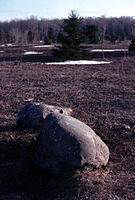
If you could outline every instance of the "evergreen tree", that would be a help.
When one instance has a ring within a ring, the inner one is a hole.
[[[110,38],[109,38],[112,44],[116,44],[115,43],[118,38],[114,32],[112,34],[111,32]]]
[[[96,25],[86,25],[85,30],[84,28],[84,33],[86,37],[86,42],[90,44],[98,44],[100,41],[101,36],[98,28]]]
[[[129,51],[135,51],[135,37],[133,37],[133,40],[132,38],[131,43],[129,47]]]
[[[119,37],[119,41],[124,41],[125,39],[125,33],[121,33]]]
[[[82,20],[75,11],[71,11],[71,13],[68,18],[64,20],[63,33],[64,31],[63,35],[61,32],[60,42],[62,45],[63,46],[58,48],[60,49],[54,50],[54,54],[58,56],[63,60],[73,60],[77,59],[78,60],[83,58],[87,56],[87,51],[81,45],[83,41],[84,43],[84,36],[83,36],[81,28]]]
[[[61,43],[63,35],[64,34],[60,31],[57,36],[57,43]]]
[[[50,27],[48,30],[48,39],[49,37],[51,44],[53,42],[54,44],[55,40],[55,37],[53,28]]]
[[[47,36],[45,36],[44,39],[44,44],[46,45],[50,45],[51,43],[50,38]]]
[[[28,31],[27,37],[27,41],[28,43],[32,43],[34,37],[32,31]]]
[[[0,42],[2,42],[2,32],[0,28]]]
[[[6,43],[12,42],[11,41],[11,36],[9,31],[6,31],[5,33],[5,37]]]

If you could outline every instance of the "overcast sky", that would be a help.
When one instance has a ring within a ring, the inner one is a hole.
[[[83,17],[91,16],[94,17],[99,17],[103,15],[107,17],[111,17],[130,16],[135,16],[135,0],[0,0],[0,21],[3,21],[15,19],[23,19],[28,18],[32,16],[34,16],[40,19],[41,18],[46,18],[50,19],[57,18],[67,18],[71,10],[73,10],[77,11],[80,16]]]

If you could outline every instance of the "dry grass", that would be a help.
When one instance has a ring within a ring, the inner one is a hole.
[[[29,200],[36,199],[40,200],[47,199],[107,199],[120,199],[131,200],[135,199],[135,133],[135,60],[132,58],[123,58],[121,59],[114,59],[112,64],[101,65],[53,66],[47,65],[40,63],[22,63],[15,65],[11,62],[1,62],[0,67],[0,118],[0,200],[23,199]],[[82,169],[76,171],[64,177],[50,177],[42,171],[32,165],[31,160],[35,145],[35,136],[39,130],[17,130],[14,126],[17,114],[21,107],[27,103],[31,99],[37,102],[70,107],[74,112],[74,116],[92,127],[108,146],[111,154],[107,167],[98,170]]]

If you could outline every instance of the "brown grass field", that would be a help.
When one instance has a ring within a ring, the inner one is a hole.
[[[39,62],[0,62],[0,200],[48,200],[52,199],[73,200],[83,200],[87,199],[98,200],[106,200],[110,199],[121,200],[135,200],[135,57],[124,57],[122,58],[110,58],[111,64],[99,65],[49,65]],[[17,115],[22,106],[31,101],[38,102],[43,102],[47,104],[57,105],[69,107],[73,110],[73,116],[79,119],[91,127],[102,139],[108,146],[110,150],[110,159],[106,167],[99,169],[88,169],[90,168],[79,169],[67,175],[60,177],[53,177],[34,166],[31,161],[35,146],[35,140],[38,129],[25,130],[17,129],[15,125]]]

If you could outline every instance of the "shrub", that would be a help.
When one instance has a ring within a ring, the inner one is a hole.
[[[48,36],[45,36],[44,39],[44,44],[46,45],[50,45],[51,43],[51,42]]]
[[[132,41],[131,39],[131,44],[129,46],[129,51],[135,51],[135,37],[133,37]]]

